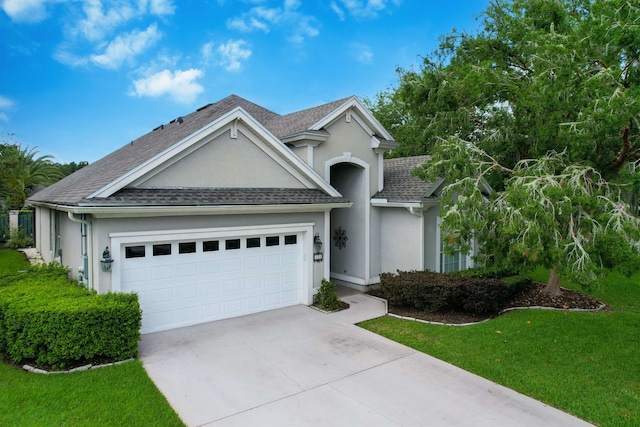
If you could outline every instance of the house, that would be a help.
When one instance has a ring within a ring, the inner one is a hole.
[[[69,267],[73,277],[99,292],[120,291],[138,293],[143,314],[143,332],[152,332],[298,304],[312,304],[314,291],[324,277],[363,290],[379,282],[380,272],[417,269],[445,270],[465,267],[466,258],[450,259],[442,254],[439,235],[437,194],[442,182],[428,184],[411,175],[411,169],[428,157],[383,160],[384,154],[398,144],[355,96],[282,116],[234,95],[160,126],[105,157],[32,196],[28,201],[36,210],[36,245],[46,262],[56,260]]]

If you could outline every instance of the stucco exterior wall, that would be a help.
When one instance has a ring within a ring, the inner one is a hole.
[[[423,216],[424,222],[424,240],[425,244],[424,253],[424,269],[432,271],[439,271],[440,265],[440,240],[438,222],[440,208],[436,206],[424,212]]]
[[[53,261],[54,257],[54,250],[52,234],[53,213],[50,209],[42,207],[35,207],[35,226],[36,240],[35,245],[45,262],[49,263]]]
[[[153,187],[167,188],[172,187],[246,188],[304,188],[303,184],[254,143],[247,135],[251,135],[250,131],[243,127],[239,127],[236,139],[230,138],[230,131],[225,132],[216,138],[176,162],[167,168],[146,179],[138,187],[148,188]]]
[[[82,258],[82,240],[81,225],[71,221],[66,213],[60,211],[58,220],[59,222],[59,228],[58,232],[60,237],[60,262],[70,268],[70,275],[73,280],[78,280],[78,267],[83,266],[84,262]]]
[[[381,254],[382,258],[381,263],[382,272],[394,273],[398,270],[402,271],[419,270],[423,269],[423,262],[422,233],[424,218],[410,213],[406,208],[381,208],[381,239],[383,243]]]
[[[371,147],[371,136],[360,124],[353,116],[350,122],[346,122],[344,114],[329,125],[327,129],[331,136],[327,141],[314,148],[314,169],[322,176],[327,179],[326,163],[337,157],[342,157],[345,152],[369,165],[369,179],[372,184],[369,190],[369,197],[373,196],[377,191],[377,179],[379,171],[378,157],[382,154],[377,154]]]

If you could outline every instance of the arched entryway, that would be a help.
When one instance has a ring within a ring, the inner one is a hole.
[[[335,209],[331,211],[330,222],[330,269],[332,278],[358,285],[366,285],[369,278],[370,235],[369,231],[370,219],[370,202],[368,172],[368,166],[357,159],[349,159],[349,161],[337,162],[330,166],[330,184],[353,204],[349,209]]]

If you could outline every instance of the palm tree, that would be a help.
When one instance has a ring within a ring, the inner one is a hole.
[[[3,181],[0,185],[0,190],[6,201],[8,209],[18,209],[22,208],[26,199],[36,187],[48,185],[64,177],[60,170],[51,160],[54,157],[47,155],[38,157],[37,147],[31,148],[27,147],[23,148],[19,145],[14,145],[4,144],[0,146],[0,163],[4,171],[1,177]]]

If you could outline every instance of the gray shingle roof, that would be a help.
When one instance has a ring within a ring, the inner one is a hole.
[[[87,199],[80,201],[80,206],[94,206],[98,207],[115,206],[211,206],[234,205],[262,205],[305,204],[348,203],[348,200],[342,197],[332,197],[320,190],[314,189],[251,188],[214,188],[146,189],[128,188],[119,191],[108,198],[92,199]]]
[[[431,188],[434,183],[428,183],[411,174],[412,170],[417,166],[429,160],[430,156],[425,155],[419,156],[400,158],[384,159],[384,189],[376,194],[374,198],[386,199],[389,201],[401,202],[420,201],[424,201],[425,195]]]
[[[83,199],[152,158],[163,151],[237,107],[241,107],[279,138],[305,130],[345,102],[351,98],[346,98],[309,109],[283,116],[277,114],[236,95],[232,95],[218,102],[207,105],[183,117],[177,118],[168,123],[159,127],[73,174],[33,195],[28,201],[67,205],[76,205]]]

